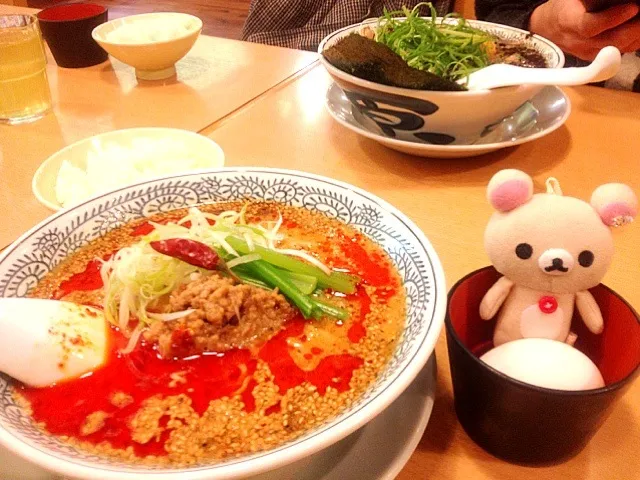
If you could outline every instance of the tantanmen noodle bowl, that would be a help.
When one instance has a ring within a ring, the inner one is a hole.
[[[446,299],[442,267],[430,243],[409,219],[386,202],[358,188],[330,179],[296,171],[253,168],[226,168],[144,182],[97,197],[50,217],[21,237],[0,256],[0,297],[34,297],[60,299],[103,309],[108,348],[104,363],[88,374],[38,389],[1,377],[0,442],[14,452],[46,468],[74,478],[133,479],[143,474],[179,479],[240,478],[277,468],[315,453],[363,426],[396,399],[422,369],[433,350],[443,322]],[[71,350],[79,341],[66,338]]]

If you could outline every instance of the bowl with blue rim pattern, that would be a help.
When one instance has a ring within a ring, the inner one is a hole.
[[[343,38],[352,34],[363,34],[366,30],[375,29],[377,20],[367,20],[362,23],[341,28],[325,37],[319,45],[320,61],[333,80],[344,92],[349,99],[357,115],[367,127],[388,137],[406,141],[440,145],[468,144],[473,142],[540,92],[544,86],[536,85],[522,85],[486,90],[462,91],[429,91],[394,87],[362,79],[339,69],[331,64],[321,53]],[[552,42],[542,37],[514,27],[482,21],[466,20],[468,25],[485,31],[503,40],[513,41],[533,49],[543,57],[548,68],[562,68],[565,60],[562,50]]]
[[[27,232],[0,254],[0,297],[23,297],[49,272],[71,254],[89,242],[130,221],[162,212],[207,203],[247,199],[268,200],[316,211],[338,219],[358,229],[386,251],[399,271],[407,297],[405,326],[401,337],[389,362],[369,388],[354,402],[335,417],[296,438],[273,449],[209,464],[205,463],[183,468],[137,464],[89,453],[52,436],[36,425],[12,394],[14,386],[11,379],[0,375],[0,444],[29,461],[68,477],[107,480],[133,480],[145,475],[168,480],[230,479],[242,478],[277,468],[308,456],[336,442],[366,424],[398,397],[421,370],[431,355],[444,322],[446,294],[443,270],[435,251],[420,229],[400,211],[379,198],[361,189],[332,179],[297,171],[246,167],[229,167],[202,172],[170,176],[140,183],[98,196],[51,216]]]

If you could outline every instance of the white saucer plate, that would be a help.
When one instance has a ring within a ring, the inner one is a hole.
[[[422,371],[400,397],[378,416],[366,425],[346,438],[314,455],[285,467],[246,479],[253,480],[393,480],[403,468],[416,448],[423,435],[432,412],[435,397],[436,383],[436,356],[432,356]],[[38,467],[0,447],[0,477],[4,480],[63,480],[63,478]]]
[[[360,113],[352,104],[339,86],[334,83],[328,89],[326,97],[326,106],[330,114],[337,122],[358,134],[378,142],[392,149],[415,156],[438,158],[459,158],[475,156],[536,140],[554,131],[564,124],[571,112],[571,101],[560,88],[553,86],[545,87],[539,94],[516,110],[513,114],[485,130],[481,136],[466,143],[443,145],[432,144],[416,139],[415,141],[401,140],[385,133],[380,125],[382,121],[386,131],[393,131],[394,119],[390,116],[387,124],[384,115],[376,115],[374,120]]]

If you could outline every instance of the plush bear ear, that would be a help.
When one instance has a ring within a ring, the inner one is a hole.
[[[506,169],[498,172],[493,176],[488,185],[487,192],[487,197],[490,204],[497,210],[501,212],[508,212],[526,203],[532,198],[533,192],[533,182],[530,176],[520,170],[510,169]]]
[[[628,185],[611,183],[603,185],[599,187],[593,192],[590,203],[597,212],[605,224],[609,226],[621,226],[632,222],[638,212],[638,200],[632,189]]]

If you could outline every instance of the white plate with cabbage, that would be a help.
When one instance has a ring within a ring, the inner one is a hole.
[[[207,137],[185,130],[165,128],[134,128],[110,132],[83,139],[60,150],[44,161],[35,173],[32,182],[32,190],[39,202],[54,211],[74,206],[94,196],[106,193],[131,184],[175,174],[198,172],[224,166],[224,153],[219,145]]]

